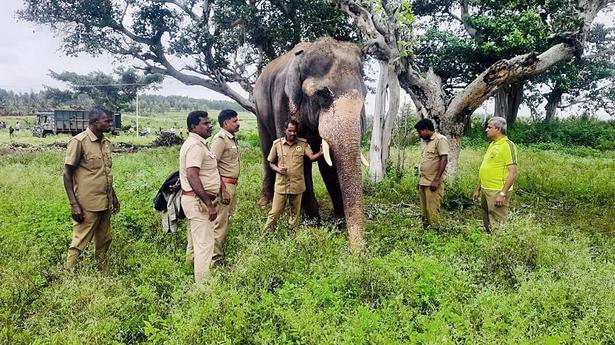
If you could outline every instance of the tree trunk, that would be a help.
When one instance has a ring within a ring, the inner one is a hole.
[[[549,122],[555,117],[558,105],[560,104],[563,93],[562,89],[555,87],[549,94],[545,108],[546,112],[544,122]]]
[[[380,68],[373,119],[373,127],[370,146],[370,154],[369,173],[371,181],[377,183],[382,181],[386,172],[386,168],[389,156],[389,149],[393,127],[399,106],[400,90],[399,82],[394,67],[390,65],[385,61],[379,60]]]
[[[523,81],[513,83],[500,88],[495,93],[495,116],[497,116],[505,118],[509,127],[513,125],[516,120],[520,104],[521,104],[523,93]]]

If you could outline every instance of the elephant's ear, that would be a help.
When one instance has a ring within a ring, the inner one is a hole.
[[[303,96],[300,67],[301,62],[303,58],[303,54],[304,50],[302,49],[295,52],[295,55],[292,59],[287,69],[286,73],[285,92],[289,99],[289,106],[291,114],[295,114],[298,112],[301,101]]]

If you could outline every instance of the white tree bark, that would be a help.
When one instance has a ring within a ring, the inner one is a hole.
[[[389,156],[389,148],[393,129],[399,106],[400,90],[398,79],[393,67],[385,61],[380,60],[379,65],[380,69],[375,102],[373,124],[369,157],[370,157],[369,170],[370,180],[376,183],[381,182],[385,176],[387,163]]]

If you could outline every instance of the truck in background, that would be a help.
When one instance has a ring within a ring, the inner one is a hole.
[[[32,132],[34,136],[45,137],[50,134],[69,133],[72,135],[76,135],[84,130],[88,127],[89,121],[88,117],[89,111],[87,110],[55,110],[51,111],[41,111],[36,113],[36,121],[32,128]],[[121,113],[115,113],[111,132],[117,135],[117,130],[121,128]]]

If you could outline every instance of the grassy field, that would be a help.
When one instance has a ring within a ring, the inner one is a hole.
[[[0,133],[0,344],[81,344],[162,343],[323,344],[339,343],[504,344],[528,344],[615,343],[615,179],[615,151],[587,156],[521,147],[520,174],[510,225],[489,236],[483,232],[478,209],[468,203],[484,148],[467,148],[462,151],[459,181],[446,190],[447,226],[439,232],[421,230],[415,177],[409,173],[418,160],[418,147],[407,148],[406,175],[388,177],[381,185],[365,185],[367,249],[360,257],[349,254],[344,233],[326,220],[320,227],[304,225],[294,234],[282,225],[272,237],[262,239],[259,233],[267,212],[256,207],[261,178],[260,155],[248,117],[242,130],[242,171],[237,212],[227,248],[228,265],[214,270],[212,279],[198,288],[192,282],[191,268],[184,264],[185,232],[163,234],[151,202],[161,182],[177,168],[179,147],[163,148],[144,147],[133,153],[114,154],[114,175],[123,210],[113,218],[114,239],[111,249],[112,272],[104,275],[95,270],[91,250],[77,274],[67,273],[62,267],[71,233],[70,214],[61,179],[63,151],[60,145],[69,137],[32,138],[25,135],[14,140],[23,146],[11,146],[5,131]],[[315,185],[325,219],[332,209],[319,176]],[[147,144],[147,139],[121,136],[112,139],[116,143]]]

